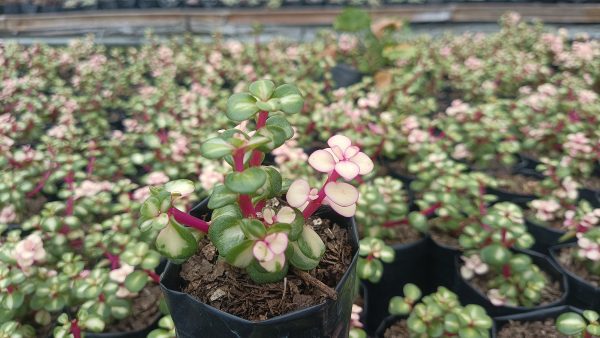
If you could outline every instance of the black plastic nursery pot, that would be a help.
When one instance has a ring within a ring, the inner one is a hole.
[[[508,324],[510,321],[525,322],[542,321],[550,318],[555,319],[562,313],[571,312],[576,312],[580,314],[582,313],[582,310],[568,305],[564,305],[548,308],[547,308],[520,314],[504,316],[494,318],[494,331],[492,337],[495,338],[504,326]]]
[[[520,206],[523,207],[527,206],[528,203],[538,198],[536,195],[530,194],[520,194],[497,188],[486,187],[486,193],[494,195],[498,198],[496,202],[511,202]]]
[[[431,290],[435,290],[439,286],[444,286],[452,290],[454,289],[458,281],[459,274],[455,267],[455,262],[463,252],[459,249],[455,248],[436,242],[433,238],[429,237],[428,254],[429,254],[427,266],[425,266],[428,270],[428,285]]]
[[[386,330],[393,325],[398,321],[408,318],[408,316],[399,316],[389,315],[381,322],[376,331],[375,336],[375,337],[379,338],[383,338]],[[494,331],[494,327],[493,326],[491,330],[490,328],[490,335],[493,335]],[[407,337],[393,337],[396,338],[409,338]],[[467,304],[462,304],[465,305]]]
[[[568,303],[584,309],[590,309],[600,311],[600,287],[596,287],[577,275],[560,265],[559,260],[560,251],[566,248],[574,247],[576,243],[568,243],[555,246],[550,249],[550,254],[561,271],[565,274],[569,284],[570,294],[569,292]]]
[[[549,276],[551,281],[558,281],[562,294],[560,298],[547,304],[533,307],[511,306],[497,306],[493,305],[486,295],[472,286],[469,282],[463,279],[459,272],[462,261],[456,257],[455,262],[455,270],[458,277],[455,291],[458,296],[462,304],[478,304],[485,308],[489,316],[494,317],[512,315],[545,309],[557,306],[564,305],[569,295],[569,284],[565,275],[557,265],[547,256],[530,250],[514,249],[513,251],[526,254],[532,258],[532,262],[536,265]]]
[[[427,271],[429,240],[426,236],[412,243],[392,245],[395,251],[395,260],[391,263],[384,263],[384,271],[381,279],[378,283],[362,282],[366,290],[364,300],[365,304],[364,311],[366,311],[366,323],[365,327],[368,332],[374,332],[383,319],[388,315],[388,309],[387,305],[392,297],[401,295],[404,285],[408,283],[412,283],[420,287],[424,292],[428,292],[428,269]]]
[[[358,256],[358,235],[354,219],[337,215],[327,208],[321,216],[331,220],[335,223],[350,230],[350,239],[354,253],[352,261],[350,266],[335,289],[337,296],[336,300],[327,300],[326,302],[262,321],[250,321],[224,312],[203,303],[181,290],[182,280],[179,274],[182,266],[169,262],[161,277],[161,288],[165,296],[176,328],[177,336],[181,338],[193,337],[238,338],[242,337],[253,338],[281,337],[298,338],[348,338],[351,310],[356,295],[358,279],[356,273],[356,267]],[[210,215],[206,199],[189,213],[197,217],[204,217]]]
[[[362,80],[363,74],[355,68],[349,65],[342,63],[335,65],[331,70],[331,74],[335,85],[334,84],[334,89],[348,87],[354,84],[358,83]]]
[[[587,201],[595,208],[600,208],[600,190],[596,190],[587,188],[582,188],[578,190],[580,199],[586,200]]]
[[[531,249],[532,250],[544,254],[548,255],[550,248],[561,243],[560,239],[566,232],[548,226],[544,226],[536,223],[526,219],[526,225],[529,233],[535,238],[535,242]],[[564,242],[566,243],[570,243],[576,240],[573,238]]]

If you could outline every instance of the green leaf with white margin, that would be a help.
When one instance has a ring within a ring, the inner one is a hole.
[[[293,208],[294,212],[295,212],[295,216],[294,220],[290,223],[289,223],[291,227],[288,237],[290,241],[296,241],[300,237],[302,233],[304,228],[305,220],[303,215],[301,211],[298,209]]]
[[[253,247],[255,242],[252,240],[246,240],[231,249],[226,257],[226,261],[230,264],[237,267],[241,268],[245,268],[251,263],[254,258],[253,253]]]
[[[148,275],[143,271],[137,270],[128,275],[125,280],[124,284],[127,289],[132,293],[136,293],[142,290],[146,285],[148,281]]]
[[[170,181],[165,184],[165,190],[171,193],[172,195],[177,197],[182,196],[186,196],[194,192],[195,188],[194,184],[191,180],[183,179],[178,180]]]
[[[359,258],[357,265],[357,274],[360,279],[368,280],[373,283],[378,283],[382,277],[383,271],[383,265],[380,260],[368,260],[363,258]]]
[[[320,261],[320,260],[313,259],[306,256],[300,249],[297,242],[289,242],[288,247],[286,251],[286,256],[288,259],[290,264],[299,269],[306,271],[311,270],[317,267]]]
[[[414,284],[410,283],[408,283],[404,285],[403,290],[404,297],[410,301],[412,303],[416,302],[417,301],[421,298],[422,294],[421,290]]]
[[[597,322],[600,317],[600,316],[598,313],[598,312],[590,310],[586,310],[584,311],[583,312],[583,317],[586,319],[590,322]]]
[[[241,220],[242,219],[230,216],[222,216],[212,221],[208,234],[211,241],[217,248],[221,256],[226,257],[228,256],[230,250],[243,242],[246,238],[246,237],[241,227]]]
[[[261,190],[261,194],[253,198],[253,202],[256,203],[261,200],[269,199],[275,197],[281,196],[282,186],[282,177],[278,170],[270,166],[262,167],[262,168],[267,175],[267,178]]]
[[[249,92],[254,96],[262,101],[267,101],[272,95],[275,88],[275,84],[269,80],[259,80],[250,84],[249,88]]]
[[[316,260],[320,260],[325,252],[325,245],[320,237],[310,226],[304,225],[302,233],[299,237],[297,242],[299,247],[303,254],[312,259]]]
[[[4,295],[2,304],[5,308],[13,310],[20,308],[23,303],[24,299],[24,294],[20,291],[16,290],[11,293],[8,293]]]
[[[560,315],[556,320],[556,326],[557,330],[564,334],[569,336],[576,335],[582,332],[586,329],[587,324],[581,315],[573,312],[568,312]]]
[[[299,90],[293,85],[289,84],[285,84],[276,88],[274,93],[273,93],[272,97],[279,98],[280,110],[287,114],[295,114],[301,112],[304,105],[304,100]]]
[[[265,102],[259,101],[255,104],[260,110],[270,112],[274,112],[279,110],[280,109],[280,105],[279,104],[280,100],[275,98],[274,98]]]
[[[245,218],[241,220],[241,228],[247,238],[253,240],[262,238],[266,235],[267,231],[264,224],[260,221],[256,219],[251,219]]]
[[[110,309],[110,314],[114,317],[119,320],[127,318],[131,313],[131,306],[129,301],[115,297],[111,297],[111,298],[107,303]]]
[[[151,270],[155,269],[160,263],[160,261],[161,257],[159,253],[153,250],[150,250],[145,256],[142,261],[140,265],[142,269],[146,269]]]
[[[257,113],[259,109],[256,105],[256,98],[248,93],[236,93],[231,96],[228,100],[227,105],[227,110],[226,114],[228,118],[234,121],[239,122],[247,120]]]
[[[392,263],[395,259],[395,252],[393,248],[389,246],[385,245],[381,248],[380,253],[380,260],[386,263]]]
[[[511,252],[506,248],[498,244],[493,244],[486,247],[481,250],[481,257],[484,262],[493,266],[500,266],[508,262],[511,256]]]
[[[105,329],[105,324],[103,320],[99,317],[95,316],[89,316],[82,324],[81,326],[85,328],[86,331],[97,332],[101,332]]]
[[[218,208],[214,210],[213,211],[211,217],[211,223],[220,217],[227,216],[236,218],[241,219],[243,216],[241,211],[238,205],[236,204],[230,204],[223,207]]]
[[[259,188],[263,186],[267,178],[267,174],[259,167],[253,167],[245,170],[241,172],[234,172],[227,175],[225,179],[225,184],[228,189],[234,192],[245,194],[250,194],[256,192]]]
[[[200,150],[202,156],[208,159],[220,159],[223,157],[232,153],[234,148],[230,143],[220,137],[216,137],[206,141],[201,145]]]
[[[239,194],[232,191],[222,184],[217,184],[214,188],[209,200],[208,205],[208,209],[217,209],[233,203],[237,201]]]
[[[287,274],[289,266],[286,258],[285,264],[280,271],[272,272],[268,272],[263,268],[259,265],[258,261],[254,260],[251,263],[246,269],[249,276],[255,283],[260,284],[277,282],[283,279]]]
[[[388,306],[388,312],[392,315],[405,315],[409,313],[410,313],[411,308],[410,304],[406,302],[404,298],[399,296],[395,296],[390,299]]]
[[[176,221],[172,219],[170,223],[163,229],[159,233],[156,239],[156,250],[167,258],[177,260],[186,259],[192,256],[198,250],[198,242],[192,233],[186,228],[181,225]]]
[[[140,213],[142,217],[142,218],[147,219],[153,218],[158,216],[160,213],[160,204],[161,204],[157,197],[153,197],[151,196],[144,201],[140,209]]]
[[[294,130],[291,125],[284,116],[279,115],[275,115],[270,117],[269,117],[266,122],[267,127],[268,126],[276,126],[282,129],[285,133],[286,139],[288,139],[292,138],[294,134]]]

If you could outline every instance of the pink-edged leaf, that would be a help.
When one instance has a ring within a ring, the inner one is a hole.
[[[271,208],[264,208],[262,212],[263,216],[263,220],[264,219],[266,223],[271,224],[275,223],[274,222],[275,213],[273,209]]]
[[[345,217],[353,217],[356,211],[356,204],[353,204],[349,206],[341,206],[333,202],[327,198],[325,198],[325,200],[326,204],[330,205],[333,210],[339,214]]]
[[[292,208],[285,206],[278,211],[277,216],[277,222],[289,224],[293,223],[296,217],[296,212]]]
[[[358,175],[360,170],[358,165],[352,162],[348,161],[340,161],[342,162],[338,162],[335,166],[335,170],[340,176],[349,181],[353,179]]]
[[[348,160],[358,165],[359,169],[359,174],[361,175],[365,175],[369,173],[373,170],[374,166],[373,162],[369,156],[362,152],[359,152]]]
[[[347,160],[348,159],[354,156],[360,152],[360,148],[356,146],[349,146],[344,152],[344,156]]]
[[[260,261],[267,261],[272,260],[274,256],[273,252],[269,249],[268,244],[263,241],[257,241],[254,245],[253,250],[253,254],[256,259]]]
[[[327,141],[328,145],[332,148],[336,146],[340,148],[343,151],[347,148],[352,144],[351,140],[345,136],[341,135],[334,135]]]
[[[325,187],[325,193],[328,198],[334,203],[340,206],[349,206],[356,203],[359,197],[358,190],[353,186],[347,183],[341,182],[329,182]]]
[[[259,263],[263,268],[269,272],[275,272],[280,270],[285,264],[285,253],[280,253],[282,254],[274,255],[273,259],[266,261],[259,261]]]
[[[311,166],[316,170],[320,172],[327,173],[331,172],[334,169],[336,161],[330,153],[324,150],[317,150],[310,155],[308,161]]]
[[[269,235],[265,237],[264,241],[268,244],[269,249],[275,254],[277,255],[283,252],[287,249],[288,241],[288,235],[282,232],[278,232],[280,233],[274,233]]]
[[[286,199],[289,205],[293,207],[298,208],[306,204],[308,199],[308,196],[310,192],[310,187],[307,181],[300,179],[296,179],[290,186],[286,195]]]

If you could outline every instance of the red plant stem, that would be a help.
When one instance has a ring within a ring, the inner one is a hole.
[[[255,217],[256,213],[253,205],[249,195],[245,194],[240,194],[239,198],[239,202],[240,208],[245,218],[246,217]],[[243,161],[245,152],[243,148],[242,149],[238,149],[233,153],[234,167],[235,171],[240,172],[244,171],[244,165]]]
[[[169,210],[169,214],[173,216],[177,222],[182,224],[199,230],[207,234],[209,228],[209,224],[205,221],[195,217],[172,206]]]
[[[91,176],[93,174],[94,166],[96,161],[96,157],[94,156],[92,156],[89,160],[87,165],[86,172],[88,176]]]
[[[153,271],[151,270],[146,269],[144,270],[153,281],[158,284],[159,282],[160,284],[160,276]]]
[[[26,194],[26,196],[30,198],[34,196],[42,190],[53,171],[53,169],[50,169],[45,172],[40,180],[34,189]]]
[[[501,242],[506,248],[507,246],[506,238],[507,232],[507,231],[504,227],[502,230],[501,228]]]
[[[511,274],[511,269],[509,264],[504,264],[502,268],[502,273],[505,278],[510,278]]]
[[[442,202],[437,202],[428,208],[419,212],[421,214],[427,217],[432,215],[435,211],[436,210],[442,206]],[[398,225],[409,224],[409,222],[408,218],[405,218],[400,220],[390,221],[385,222],[382,226],[387,228],[392,227]]]
[[[381,141],[378,145],[376,149],[374,154],[371,157],[372,160],[374,160],[378,158],[381,154],[383,150],[383,149],[386,139],[384,136]]]
[[[314,200],[310,201],[303,213],[304,218],[307,219],[320,207],[325,197],[325,193],[324,188],[328,183],[336,181],[340,176],[334,169],[330,174],[327,180],[320,189],[318,193],[318,197]]]
[[[71,197],[70,195],[66,203],[66,207],[65,214],[68,216],[72,215],[74,210],[74,171],[70,170],[65,179],[66,184],[67,183],[68,187],[71,192]]]
[[[71,326],[70,331],[74,338],[81,338],[81,330],[76,319],[75,319],[71,321]]]
[[[261,165],[262,159],[261,152],[255,149],[252,152],[249,164],[252,168],[253,167]],[[257,131],[262,128],[266,125],[266,121],[268,117],[269,113],[268,111],[260,111],[258,115],[256,125],[256,129]]]
[[[119,268],[120,266],[120,259],[118,255],[114,255],[108,252],[104,252],[105,257],[110,261],[111,265],[111,270],[114,270]]]
[[[583,335],[584,338],[593,338],[593,337],[587,330],[586,328]]]

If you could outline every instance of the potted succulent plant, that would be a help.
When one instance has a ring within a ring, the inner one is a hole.
[[[577,235],[577,244],[564,244],[552,247],[550,251],[552,256],[567,276],[571,289],[570,301],[579,306],[587,308],[596,309],[600,308],[600,301],[597,300],[600,293],[600,230],[597,226],[590,228],[581,228]],[[587,220],[599,218],[597,210],[596,213],[587,215]]]
[[[529,335],[535,332],[545,336],[560,336],[564,335],[569,336],[579,337],[585,327],[585,321],[581,315],[584,311],[567,305],[563,305],[546,309],[543,309],[521,314],[498,317],[494,318],[495,328],[495,337],[502,338],[507,338],[522,335]],[[587,312],[590,318],[594,318],[592,312]]]
[[[493,324],[492,319],[481,306],[472,304],[462,306],[456,294],[444,287],[439,287],[436,292],[423,297],[420,289],[415,284],[406,284],[403,288],[403,296],[394,296],[389,303],[389,316],[381,323],[377,331],[377,337],[393,338],[408,337],[443,337],[448,336],[471,337],[490,337]]]
[[[216,186],[207,202],[201,203],[190,215],[172,206],[173,200],[194,191],[193,182],[185,180],[167,182],[163,188],[151,188],[152,195],[142,206],[141,229],[157,229],[156,247],[165,256],[184,265],[169,263],[161,279],[178,335],[210,334],[208,330],[219,336],[233,336],[237,333],[266,335],[284,331],[291,335],[305,335],[345,337],[349,330],[348,320],[354,295],[356,258],[358,246],[353,220],[359,191],[349,183],[337,182],[339,178],[350,181],[373,170],[373,162],[344,136],[332,136],[328,142],[330,148],[313,152],[307,161],[313,168],[328,175],[322,189],[311,188],[306,180],[298,179],[284,187],[281,175],[274,167],[261,166],[265,153],[277,148],[294,135],[285,115],[300,112],[304,99],[293,85],[276,86],[270,80],[261,80],[250,84],[249,92],[235,94],[228,99],[227,116],[234,121],[244,123],[236,128],[226,130],[202,144],[202,156],[211,159],[225,159],[233,169],[225,177],[224,183]],[[275,310],[264,297],[268,290],[284,297]],[[296,304],[289,299],[296,293],[308,296],[308,303]],[[319,208],[324,202],[342,217]],[[207,263],[217,275],[200,272]],[[237,290],[242,285],[255,285],[241,294]],[[248,131],[249,123],[256,118],[254,131]],[[246,306],[237,302],[231,297],[246,299]],[[334,278],[320,274],[328,270]],[[280,199],[287,187],[286,200]],[[328,262],[320,265],[325,254]],[[198,314],[191,321],[190,313]]]

